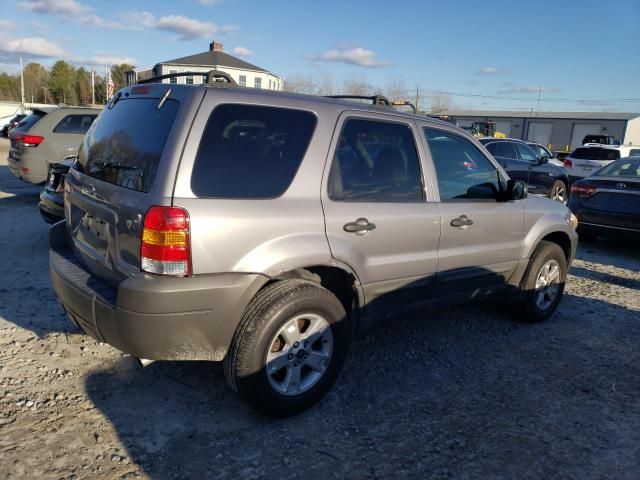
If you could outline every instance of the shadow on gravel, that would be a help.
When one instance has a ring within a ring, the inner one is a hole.
[[[640,249],[638,249],[638,239],[631,239],[628,237],[601,237],[594,240],[586,241],[580,240],[576,255],[576,259],[613,266],[619,268],[637,270],[640,268]],[[637,264],[635,268],[630,265],[630,261]]]
[[[41,186],[30,184],[17,178],[11,173],[6,165],[0,165],[0,191],[9,194],[21,197],[26,201],[33,199],[33,197],[39,197]],[[18,198],[13,196],[4,198],[0,197],[0,201],[5,201],[12,198]]]
[[[597,281],[625,287],[631,289],[640,290],[640,280],[632,278],[626,278],[614,275],[608,273],[595,271],[580,267],[572,266],[570,270],[570,274],[580,277]]]
[[[343,374],[327,397],[312,409],[288,420],[273,421],[255,415],[225,385],[221,365],[196,362],[160,362],[142,370],[126,357],[86,378],[86,388],[92,401],[113,425],[132,460],[152,478],[299,478],[304,471],[304,478],[390,478],[583,477],[632,478],[630,467],[640,461],[637,448],[640,437],[640,410],[637,406],[640,328],[638,313],[606,302],[566,294],[556,315],[545,323],[530,325],[514,322],[493,302],[449,309],[435,308],[424,311],[420,316],[397,318],[374,328],[367,337],[353,345]]]

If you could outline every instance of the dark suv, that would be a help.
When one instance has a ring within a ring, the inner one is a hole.
[[[276,417],[295,413],[313,404],[330,389],[344,363],[352,335],[374,318],[387,319],[389,312],[438,300],[453,303],[504,291],[519,320],[534,322],[547,319],[559,304],[577,242],[575,218],[565,205],[527,194],[525,184],[513,180],[473,137],[447,122],[350,101],[238,87],[149,83],[125,88],[116,94],[85,135],[79,154],[64,183],[65,219],[51,228],[50,273],[55,292],[72,320],[96,339],[145,360],[223,360],[227,383],[257,410]]]
[[[543,195],[564,204],[568,202],[568,194],[569,178],[565,169],[550,162],[546,156],[540,156],[526,143],[520,140],[507,138],[503,139],[486,137],[478,139],[505,169],[511,178],[521,180],[528,184],[528,188],[531,193]]]

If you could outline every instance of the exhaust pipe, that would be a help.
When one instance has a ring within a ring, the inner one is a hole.
[[[141,358],[137,358],[137,360],[139,363],[142,368],[143,366],[143,368],[148,366],[155,362],[155,360]]]

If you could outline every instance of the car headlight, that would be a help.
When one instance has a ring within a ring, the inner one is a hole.
[[[576,230],[578,226],[578,220],[576,216],[571,212],[569,212],[569,214],[566,218],[566,220],[569,226],[571,226],[573,230]]]

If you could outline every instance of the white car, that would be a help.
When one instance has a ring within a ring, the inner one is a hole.
[[[586,144],[581,147],[576,148],[564,161],[564,165],[571,181],[581,179],[589,176],[601,168],[618,159],[635,155],[640,155],[640,146],[620,146],[596,144]]]

